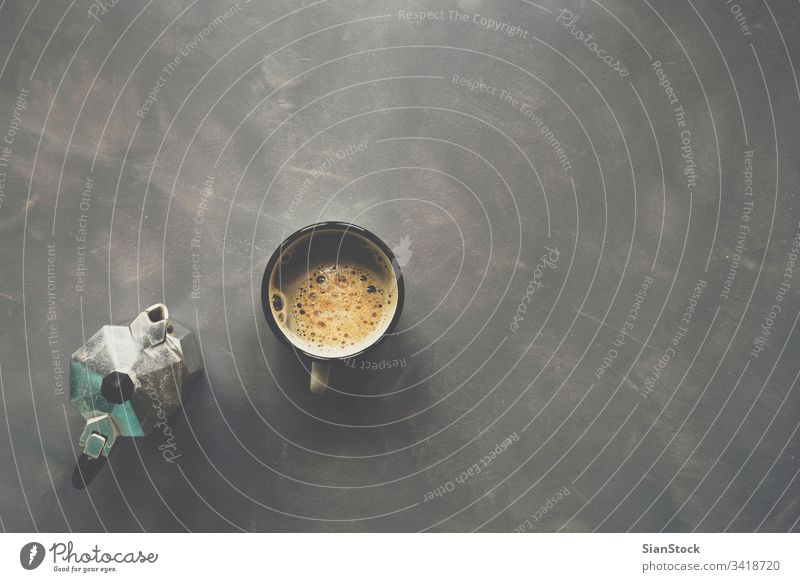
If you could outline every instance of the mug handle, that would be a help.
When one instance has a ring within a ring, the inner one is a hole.
[[[325,392],[328,387],[328,382],[331,369],[331,362],[327,361],[319,361],[313,360],[311,367],[310,389],[313,394],[321,394]]]

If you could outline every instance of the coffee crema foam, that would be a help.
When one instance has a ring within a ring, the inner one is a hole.
[[[382,332],[394,310],[392,291],[386,287],[376,275],[364,266],[352,264],[322,264],[309,271],[307,279],[298,282],[289,307],[292,313],[293,332],[317,351],[332,353],[354,351],[360,344],[374,341],[376,335]]]

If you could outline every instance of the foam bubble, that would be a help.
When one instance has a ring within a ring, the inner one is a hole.
[[[297,285],[292,299],[293,331],[301,338],[319,348],[328,348],[332,351],[339,351],[348,345],[353,346],[368,340],[385,327],[386,321],[391,315],[389,304],[375,301],[383,293],[382,282],[368,269],[360,265],[340,264],[318,265]]]

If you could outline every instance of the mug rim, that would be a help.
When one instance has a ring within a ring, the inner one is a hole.
[[[401,270],[394,254],[382,239],[365,228],[354,224],[341,221],[324,221],[302,227],[283,240],[275,250],[267,263],[262,280],[261,298],[262,308],[266,319],[272,331],[281,342],[287,347],[301,353],[310,358],[317,361],[330,361],[345,360],[359,356],[376,347],[391,333],[398,323],[404,303],[404,284]],[[273,272],[282,254],[282,250],[308,234],[320,229],[331,229],[342,230],[346,233],[351,231],[364,237],[377,246],[387,259],[395,277],[397,288],[396,308],[391,320],[385,330],[375,341],[356,352],[343,356],[319,356],[308,352],[291,341],[278,324],[270,308],[269,293],[269,283]]]

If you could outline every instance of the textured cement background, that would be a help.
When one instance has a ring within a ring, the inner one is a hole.
[[[800,491],[798,312],[798,140],[800,4],[774,0],[522,1],[177,1],[1,0],[0,19],[0,526],[6,531],[419,531],[797,531]],[[402,258],[408,296],[397,333],[371,354],[334,370],[334,391],[317,398],[308,393],[306,365],[276,341],[260,312],[259,285],[268,256],[290,231],[320,220],[349,220],[379,234]],[[169,421],[177,461],[166,462],[164,431],[118,444],[109,466],[85,492],[70,486],[82,419],[68,404],[68,356],[104,323],[125,324],[149,304],[164,300],[174,318],[198,331],[207,373],[182,412]]]

